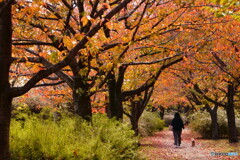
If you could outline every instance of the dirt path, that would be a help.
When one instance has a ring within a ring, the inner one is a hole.
[[[191,139],[195,137],[197,135],[193,135],[189,129],[184,129],[182,135],[182,143],[180,148],[176,148],[173,144],[173,138],[172,131],[166,130],[164,130],[160,132],[155,133],[153,136],[144,138],[141,141],[141,151],[145,156],[147,160],[201,160],[230,159],[234,159],[234,157],[224,156],[225,157],[210,156],[211,152],[215,152],[210,149],[205,148],[203,144],[196,140],[196,144],[194,148],[191,145]]]

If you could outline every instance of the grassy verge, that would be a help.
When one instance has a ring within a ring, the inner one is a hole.
[[[112,160],[135,159],[139,158],[136,152],[138,145],[138,138],[134,136],[134,132],[130,129],[128,125],[123,124],[113,119],[109,120],[106,116],[98,114],[93,116],[93,122],[90,124],[77,117],[64,117],[59,121],[55,122],[51,120],[43,120],[31,115],[23,121],[13,119],[11,125],[11,145],[10,143],[11,156],[13,160],[29,159],[40,160],[53,160],[57,159],[74,160],[91,160],[95,159],[100,160]]]

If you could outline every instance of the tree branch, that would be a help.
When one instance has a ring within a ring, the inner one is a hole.
[[[58,85],[66,82],[64,81],[58,81],[60,82],[52,83],[45,83],[36,85],[32,88],[47,86],[53,86]]]
[[[73,79],[69,76],[63,72],[61,71],[57,71],[55,74],[60,78],[67,83],[70,88],[73,89]],[[24,49],[27,51],[32,54],[37,55],[39,56],[39,58],[40,62],[46,67],[49,68],[54,65],[52,64],[46,59],[42,57],[40,57],[35,51],[28,49]]]
[[[35,63],[41,63],[41,60],[37,57],[25,57],[21,58],[14,57],[10,58],[13,60],[11,60],[12,62],[11,63],[15,62],[18,63],[32,62]]]
[[[180,53],[173,56],[169,57],[167,57],[162,59],[149,62],[136,62],[124,63],[121,65],[149,65],[154,64],[168,60],[180,55],[184,54],[182,53]]]
[[[129,96],[140,93],[151,87],[153,87],[158,78],[163,70],[171,66],[172,65],[177,63],[183,60],[183,57],[181,57],[173,61],[168,63],[161,66],[157,72],[156,75],[153,76],[146,81],[143,85],[138,88],[134,90],[129,91],[125,91],[122,93],[123,99],[124,99]]]
[[[94,36],[102,27],[104,25],[117,13],[123,8],[130,2],[133,0],[124,0],[124,1],[111,10],[104,18],[103,20],[99,22],[83,37],[81,41],[79,41],[77,45],[73,48],[72,48],[67,56],[60,62],[56,64],[45,70],[42,70],[40,71],[34,76],[22,87],[15,87],[8,91],[12,96],[13,97],[21,96],[27,92],[33,87],[42,79],[57,71],[71,63],[71,62],[77,54],[79,50],[85,48],[86,43],[89,41],[88,39]]]
[[[204,93],[199,87],[198,84],[195,84],[194,87],[195,92],[196,91],[203,96],[206,100],[215,104],[219,106],[225,107],[227,106],[223,104],[216,101],[212,99],[208,96],[205,94]]]

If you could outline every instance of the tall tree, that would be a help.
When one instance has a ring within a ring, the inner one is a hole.
[[[1,1],[0,4],[0,57],[0,68],[1,66],[0,77],[1,81],[0,82],[0,126],[1,129],[0,132],[0,159],[9,159],[9,129],[10,125],[11,109],[11,104],[12,98],[13,98],[9,92],[10,88],[10,85],[8,80],[9,78],[9,70],[11,62],[11,45],[12,31],[11,26],[12,28],[11,17],[11,4],[7,4],[7,2]]]
[[[161,30],[157,29],[156,27],[162,19],[158,20],[157,18],[163,15],[163,11],[155,15],[152,13],[153,9],[162,5],[160,2],[140,0],[127,6],[124,11],[118,14],[118,16],[112,21],[107,22],[99,34],[92,38],[91,41],[85,50],[79,54],[69,66],[72,73],[64,74],[63,71],[56,74],[67,83],[72,90],[75,112],[84,118],[91,117],[91,110],[90,97],[103,85],[108,77],[108,87],[115,85],[109,82],[112,78],[111,66],[116,60],[113,56],[117,57],[121,48],[127,48],[122,50],[127,51],[131,43],[138,43],[147,39],[159,33]],[[119,1],[114,1],[107,3],[102,3],[105,1],[71,1],[71,3],[63,0],[59,2],[61,5],[57,7],[56,4],[46,1],[43,3],[38,1],[38,4],[44,8],[44,12],[35,12],[40,9],[37,7],[29,11],[29,7],[25,4],[17,9],[19,13],[28,15],[33,18],[22,16],[16,16],[17,22],[27,24],[28,28],[32,28],[44,38],[48,38],[48,42],[44,42],[29,40],[37,38],[33,34],[31,29],[28,33],[17,33],[14,45],[31,45],[36,44],[40,45],[47,44],[52,47],[45,48],[41,47],[37,50],[26,50],[36,57],[27,57],[33,62],[37,56],[39,59],[35,60],[36,62],[41,63],[48,67],[52,65],[47,61],[59,61],[61,56],[55,56],[58,55],[68,54],[69,50],[73,45],[80,38],[92,28],[98,20],[102,20],[103,15],[105,15],[108,9],[116,5]],[[136,34],[140,27],[146,30],[146,26],[144,23],[148,23],[152,25],[152,29],[156,28],[155,31],[150,33],[148,30],[145,34],[140,32]],[[177,12],[184,7],[182,6],[176,8],[172,11],[171,9],[164,17],[170,16],[174,10],[175,18],[177,19]],[[173,31],[179,28],[171,29],[164,27],[166,33]],[[155,16],[152,21],[147,20],[149,17],[154,15]],[[148,15],[143,24],[142,20],[144,15]],[[111,102],[112,106],[116,106],[119,103]],[[19,27],[16,27],[16,30],[20,31]],[[139,39],[135,39],[136,35],[138,35]],[[131,23],[135,20],[137,24]],[[100,80],[102,83],[95,83]],[[169,28],[173,24],[168,24]],[[139,13],[142,17],[138,18]],[[145,9],[149,10],[147,14]],[[139,37],[142,34],[144,38]],[[118,94],[109,94],[112,96]],[[122,56],[126,53],[122,52]],[[120,55],[118,59],[122,59]],[[85,100],[85,104],[81,102]],[[132,34],[131,38],[128,37]]]
[[[174,16],[176,21],[179,16],[176,14],[184,12],[184,5],[176,7],[170,10],[162,10],[158,13],[153,13],[154,8],[159,8],[166,3],[156,1],[150,1],[140,0],[127,6],[124,11],[119,13],[114,20],[107,22],[99,34],[94,36],[86,48],[71,63],[69,69],[71,73],[58,72],[57,75],[68,84],[72,91],[75,112],[84,118],[91,117],[91,107],[90,98],[104,83],[109,77],[108,84],[110,88],[115,84],[110,82],[113,76],[112,68],[112,64],[116,65],[116,61],[120,61],[127,50],[131,48],[131,44],[139,43],[159,34],[164,34],[172,31],[179,30],[178,25],[173,29],[169,29],[173,24],[172,22],[161,28],[157,27],[163,19],[169,16]],[[97,21],[101,20],[111,7],[114,7],[119,1],[114,1],[107,3],[103,1],[73,1],[69,2],[64,0],[59,2],[60,5],[58,6],[50,1],[41,2],[37,1],[38,6],[30,9],[29,11],[28,2],[21,1],[17,7],[17,13],[22,13],[15,17],[17,23],[23,23],[27,25],[23,27],[31,28],[30,32],[22,33],[21,30],[22,26],[16,25],[16,32],[14,41],[14,45],[19,46],[18,51],[25,45],[49,45],[49,47],[34,47],[26,50],[33,55],[27,56],[27,60],[33,62],[42,63],[48,68],[52,64],[48,62],[59,61],[65,55],[69,53],[69,50],[73,45],[79,39],[93,27]],[[48,41],[36,41],[36,35],[32,33],[36,33]],[[111,101],[110,106],[118,106],[119,103]],[[40,6],[44,7],[44,12],[38,12]],[[118,91],[114,93],[110,93],[111,97],[118,94]],[[173,5],[173,0],[167,3]],[[152,16],[155,16],[150,20],[148,19]],[[143,22],[143,16],[146,16]],[[147,28],[146,24],[150,24]],[[115,89],[110,89],[111,92]],[[162,13],[166,11],[169,13]],[[29,16],[22,16],[24,14]],[[145,32],[139,31],[140,29]],[[138,15],[141,15],[139,19]],[[22,3],[23,5],[19,6]]]
[[[70,50],[68,55],[66,56],[59,62],[48,69],[41,69],[28,80],[23,86],[17,87],[10,87],[9,79],[9,75],[10,69],[12,52],[11,48],[12,44],[12,10],[13,1],[9,0],[10,1],[0,1],[0,43],[0,62],[1,69],[0,73],[1,77],[0,87],[1,85],[0,98],[0,128],[1,126],[0,135],[0,159],[8,160],[10,159],[9,146],[9,131],[11,112],[11,103],[13,98],[23,95],[36,85],[39,81],[53,73],[70,64],[79,51],[81,49],[85,48],[91,37],[93,37],[112,17],[123,9],[132,0],[125,0],[121,1],[112,9],[104,16],[104,18],[98,21]],[[33,4],[35,3],[30,2],[32,7],[39,4]],[[19,8],[21,10],[21,4]]]

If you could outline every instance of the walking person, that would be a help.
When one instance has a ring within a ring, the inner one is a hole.
[[[172,121],[171,123],[174,139],[174,144],[176,147],[180,147],[181,143],[181,139],[182,129],[184,129],[184,125],[181,116],[180,118],[180,114],[177,112],[176,112]]]

